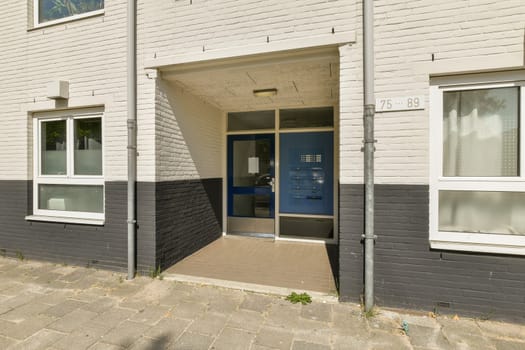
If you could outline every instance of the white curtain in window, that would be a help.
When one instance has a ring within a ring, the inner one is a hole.
[[[475,177],[518,176],[518,88],[513,88],[485,89],[468,91],[448,92],[444,93],[443,150],[443,176],[471,176]]]

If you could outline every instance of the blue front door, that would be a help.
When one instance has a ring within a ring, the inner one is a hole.
[[[275,215],[274,203],[275,199],[275,149],[274,134],[254,134],[250,135],[228,135],[228,217],[239,223],[241,218],[248,219],[273,219]],[[250,231],[257,231],[256,224],[245,226]],[[257,225],[262,228],[265,225]]]

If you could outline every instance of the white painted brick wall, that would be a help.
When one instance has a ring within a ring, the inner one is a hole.
[[[225,159],[223,150],[225,139],[223,117],[222,112],[213,106],[188,93],[180,87],[172,85],[158,78],[156,98],[156,128],[157,172],[156,181],[185,180],[205,178],[215,178],[222,177],[223,161]]]
[[[432,64],[442,64],[452,73],[458,68],[453,65],[454,60],[463,59],[474,64],[478,62],[496,60],[502,54],[520,54],[525,62],[524,52],[525,4],[523,0],[500,1],[496,0],[450,0],[438,2],[431,0],[375,0],[375,47],[376,97],[398,97],[410,95],[425,95],[427,109],[421,111],[397,112],[376,114],[375,124],[377,144],[375,171],[377,183],[406,184],[427,184],[429,157],[428,151],[429,123],[428,97],[429,85],[429,74]],[[358,36],[357,44],[351,48],[343,50],[341,77],[341,158],[340,183],[362,183],[362,128],[361,88],[362,62],[361,18],[356,20]],[[432,52],[435,56],[435,63],[431,63]],[[421,69],[424,63],[429,69]],[[463,69],[469,69],[468,63]]]
[[[341,153],[340,182],[345,183],[362,183],[361,127],[362,123],[362,71],[361,0],[297,0],[293,1],[267,0],[202,0],[184,1],[166,0],[152,1],[140,0],[139,4],[138,29],[138,111],[139,181],[151,181],[169,176],[170,167],[163,167],[155,152],[161,132],[155,110],[155,79],[148,78],[143,68],[145,60],[176,55],[186,55],[207,50],[222,50],[260,43],[282,41],[321,35],[331,32],[332,27],[338,32],[356,30],[357,44],[341,49]],[[4,136],[0,138],[0,179],[28,179],[32,178],[29,156],[28,110],[53,107],[53,103],[45,98],[45,85],[57,77],[71,82],[71,101],[104,101],[106,107],[105,132],[106,179],[123,181],[126,177],[126,22],[126,0],[106,0],[105,15],[29,31],[30,1],[5,2],[0,13],[0,74],[2,81],[0,92],[0,127]],[[431,54],[435,54],[436,64],[461,59],[470,60],[474,63],[504,54],[524,54],[525,5],[522,0],[449,0],[438,2],[431,0],[375,0],[376,38],[376,97],[404,96],[411,94],[428,95],[429,74],[417,67],[430,62]],[[428,183],[428,110],[422,111],[377,114],[376,120],[377,140],[376,179],[378,183]]]
[[[289,1],[271,0],[194,0],[176,1],[172,0],[148,1],[139,1],[138,33],[139,94],[145,89],[151,93],[151,82],[140,73],[145,61],[158,58],[196,54],[212,50],[224,50],[251,45],[267,43],[267,36],[271,42],[291,40],[329,34],[333,27],[336,32],[346,32],[354,29],[355,6],[356,0],[295,0]],[[200,153],[188,152],[184,132],[178,136],[177,120],[159,102],[166,98],[162,96],[165,92],[162,88],[158,93],[157,110],[156,143],[157,147],[156,162],[156,180],[167,180],[187,178],[195,178],[205,164],[209,168],[201,173],[219,176],[220,162],[214,162],[215,153],[210,153],[206,159],[200,159]],[[156,158],[149,143],[152,137],[145,137],[138,143],[143,161],[138,163],[139,173],[150,179],[151,169],[150,159]],[[142,119],[145,125],[151,117],[149,110],[151,101],[145,98],[139,102],[139,123]],[[200,116],[196,115],[193,119],[196,127],[203,127],[208,124],[201,124]]]
[[[0,12],[0,75],[2,82],[0,89],[0,129],[2,133],[0,140],[0,180],[13,179],[32,179],[31,159],[31,132],[26,131],[31,115],[28,111],[54,108],[54,102],[46,98],[46,86],[48,82],[57,79],[68,80],[70,84],[70,104],[77,104],[105,103],[106,110],[104,123],[105,143],[105,176],[107,180],[126,180],[126,78],[125,55],[126,49],[125,26],[126,0],[106,0],[105,15],[79,20],[38,29],[29,30],[32,23],[32,0],[21,1],[5,1]]]

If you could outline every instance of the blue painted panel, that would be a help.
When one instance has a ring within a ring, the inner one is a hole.
[[[322,215],[333,215],[333,132],[311,132],[307,133],[280,133],[280,213],[286,213]]]

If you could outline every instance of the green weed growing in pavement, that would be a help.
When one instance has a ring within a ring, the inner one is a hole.
[[[16,251],[16,255],[17,259],[20,259],[18,260],[22,261],[24,260],[24,256],[21,251]]]
[[[6,249],[0,249],[0,254],[2,257],[6,257],[7,255],[7,253]]]
[[[158,278],[162,280],[163,278],[162,273],[161,275],[161,271],[160,264],[156,269],[150,268],[149,277],[153,279]]]
[[[379,313],[378,309],[375,306],[370,309],[371,310],[365,311],[363,306],[363,314],[366,319],[369,319],[374,317],[378,315]]]
[[[299,302],[304,305],[308,304],[312,302],[311,297],[306,293],[297,294],[296,292],[293,292],[285,298],[287,299],[285,300],[289,301],[294,304],[299,303]]]

